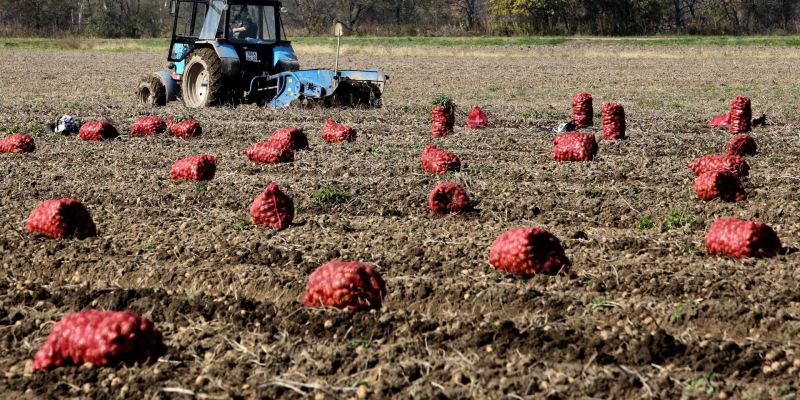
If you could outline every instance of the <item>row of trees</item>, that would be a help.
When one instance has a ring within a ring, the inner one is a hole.
[[[288,28],[296,34],[328,34],[334,22],[339,20],[352,34],[397,35],[446,35],[465,34],[518,35],[647,35],[667,33],[688,34],[748,34],[781,32],[796,33],[800,30],[800,8],[798,0],[283,0],[288,11],[284,19]],[[171,20],[163,0],[0,0],[0,35],[56,35],[67,34],[106,37],[154,37],[169,34]]]

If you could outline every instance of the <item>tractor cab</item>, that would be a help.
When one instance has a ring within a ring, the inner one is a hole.
[[[168,57],[168,71],[162,71],[143,78],[138,89],[138,97],[143,104],[161,105],[181,97],[187,106],[196,108],[213,105],[228,99],[254,100],[276,107],[282,107],[297,99],[314,98],[318,99],[334,95],[341,82],[346,81],[348,89],[354,83],[368,85],[369,102],[379,97],[387,78],[377,70],[338,71],[324,70],[300,71],[299,63],[290,42],[286,38],[281,19],[283,10],[279,1],[263,0],[169,0],[169,6],[174,22]]]

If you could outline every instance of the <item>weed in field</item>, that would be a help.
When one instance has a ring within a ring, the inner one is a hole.
[[[352,198],[352,196],[345,192],[337,188],[333,187],[326,187],[328,188],[323,188],[316,191],[313,198],[316,202],[325,204],[326,203],[331,204],[348,203]]]
[[[678,108],[676,109],[684,108],[685,106],[679,103],[672,103],[671,106],[673,108]]]
[[[759,200],[763,200],[767,198],[766,197],[763,193],[758,193],[755,197],[755,199]]]
[[[14,133],[18,133],[20,132],[20,128],[15,124],[6,129],[5,134],[5,135],[9,135]]]
[[[779,396],[787,396],[791,394],[796,392],[796,389],[790,384],[786,384],[775,390],[775,394]]]
[[[700,375],[686,379],[683,384],[687,389],[694,390],[702,390],[709,394],[713,393],[715,390],[713,383],[717,382],[717,380],[713,373],[705,373]]]
[[[152,287],[153,292],[156,293],[161,293],[166,291],[164,287],[159,285],[156,285]]]
[[[684,313],[686,305],[695,306],[699,304],[703,300],[695,300],[689,301],[681,300],[679,304],[670,316],[669,319],[670,323],[675,323],[680,317]]]
[[[88,156],[93,154],[94,152],[92,149],[87,147],[87,148],[82,149],[82,152],[81,152],[83,156]]]
[[[358,347],[369,348],[371,347],[371,343],[369,340],[359,339],[354,339],[348,343],[347,347],[351,349],[354,349]]]
[[[593,300],[590,306],[583,312],[582,316],[584,316],[591,312],[595,312],[604,310],[612,307],[613,305],[607,301],[606,297],[600,297]]]
[[[674,154],[674,151],[671,149],[665,149],[664,152],[667,156],[668,155]]]
[[[653,224],[651,216],[648,215],[641,218],[636,221],[636,228],[640,230],[648,230],[654,228],[654,224]]]
[[[523,120],[530,118],[533,116],[533,111],[531,110],[527,110],[520,113],[520,119]]]
[[[437,106],[448,107],[446,106],[456,107],[456,105],[454,101],[451,96],[443,94],[434,99],[431,104],[433,106]]]
[[[665,226],[669,229],[677,229],[692,223],[695,219],[693,214],[684,210],[679,211],[677,210],[669,211],[665,220]]]
[[[226,138],[223,140],[223,144],[228,145],[232,143],[232,138]]]
[[[207,190],[208,188],[208,184],[205,182],[196,182],[195,185],[195,191],[198,192],[202,192]]]
[[[638,107],[654,107],[661,106],[663,105],[663,101],[659,100],[655,100],[644,99],[640,100],[636,100],[635,105]]]
[[[233,226],[233,230],[240,232],[248,230],[253,226],[253,222],[246,220],[241,220]]]
[[[767,159],[767,161],[769,164],[773,164],[780,163],[781,160],[779,156],[775,155],[773,155]]]
[[[140,249],[146,249],[155,247],[155,242],[151,241],[142,241],[139,246]]]

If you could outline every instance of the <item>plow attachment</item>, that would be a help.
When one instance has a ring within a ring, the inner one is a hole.
[[[351,70],[337,71],[320,69],[316,70],[289,71],[267,76],[253,77],[247,97],[260,99],[269,106],[275,108],[280,108],[292,105],[312,106],[316,105],[350,107],[363,107],[368,108],[381,106],[381,94],[389,77],[377,70]]]

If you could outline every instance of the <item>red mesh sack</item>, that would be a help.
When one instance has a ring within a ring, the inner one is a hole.
[[[251,206],[250,211],[253,222],[257,225],[265,225],[279,230],[288,227],[293,220],[295,211],[294,206],[293,199],[280,190],[275,182],[271,182],[267,189],[258,196]]]
[[[69,198],[63,198],[44,201],[33,210],[27,220],[26,225],[29,232],[38,232],[48,237],[61,238],[73,237],[80,239],[97,236],[96,226],[87,209],[78,200]]]
[[[482,111],[479,107],[476,106],[469,115],[465,129],[485,129],[488,125],[488,119],[486,115]]]
[[[605,103],[602,108],[602,116],[603,138],[607,140],[623,139],[625,138],[626,130],[625,113],[622,104],[610,103]]]
[[[0,140],[0,153],[16,153],[21,154],[35,151],[35,143],[33,138],[26,134],[14,133]]]
[[[199,182],[212,180],[215,175],[217,158],[210,155],[200,155],[179,160],[171,167],[171,176],[173,180],[191,180]]]
[[[572,100],[573,116],[573,121],[578,129],[591,126],[593,125],[593,101],[592,96],[588,93],[583,92],[575,95]]]
[[[306,136],[300,128],[284,128],[275,131],[268,140],[270,142],[277,142],[291,147],[294,152],[301,149],[308,149],[309,147],[308,141]]]
[[[723,254],[729,255],[740,259],[752,257],[771,257],[777,255],[783,246],[774,230],[766,224],[753,220],[742,220],[734,218],[720,218],[713,223],[705,237],[705,241],[710,255]]]
[[[750,99],[746,97],[736,97],[731,104],[731,109],[729,117],[730,132],[735,133],[747,132],[751,131],[752,116],[751,103]]]
[[[733,136],[726,145],[726,155],[733,155],[742,157],[746,155],[755,155],[757,148],[754,138],[745,134],[739,134]]]
[[[446,182],[440,184],[433,189],[429,198],[429,209],[435,213],[440,215],[444,215],[452,213],[459,213],[468,207],[470,200],[465,190],[457,184],[452,182]]]
[[[598,150],[598,146],[594,135],[590,134],[585,134],[578,132],[569,132],[557,136],[552,139],[555,146],[552,151],[553,161],[591,161],[596,155]]]
[[[351,127],[339,124],[332,120],[327,119],[324,128],[323,126],[322,136],[323,140],[330,142],[339,142],[343,141],[356,142],[356,131]]]
[[[115,367],[121,364],[132,366],[137,363],[142,364],[156,362],[158,358],[166,353],[167,349],[163,342],[161,333],[153,323],[145,318],[134,313],[122,311],[118,312],[93,310],[87,310],[69,314],[65,316],[53,326],[45,343],[37,352],[31,370],[45,372],[59,367],[89,363],[96,367]]]
[[[431,113],[433,121],[431,128],[431,137],[442,137],[453,131],[455,120],[455,112],[453,106],[434,106]]]
[[[277,163],[294,162],[294,152],[288,144],[280,142],[271,142],[260,142],[255,144],[244,151],[249,160],[253,162],[274,164]]]
[[[695,190],[699,199],[708,201],[716,198],[720,198],[725,201],[734,202],[742,201],[746,199],[746,194],[738,177],[735,173],[727,170],[717,170],[704,173],[698,176],[694,184]]]
[[[106,121],[91,121],[82,125],[79,132],[79,137],[84,140],[91,140],[96,141],[100,140],[117,138],[119,134],[115,127]]]
[[[359,262],[349,262],[337,260],[333,260],[316,269],[309,277],[307,289],[302,301],[304,305],[311,307],[334,307],[340,309],[360,310],[379,309],[386,294],[385,282],[379,273],[367,265]]]
[[[202,133],[202,129],[198,121],[189,119],[190,120],[185,120],[175,123],[171,124],[169,127],[171,135],[177,137],[191,137],[200,136]]]
[[[506,232],[495,239],[491,247],[489,261],[494,268],[525,276],[531,276],[537,274],[554,275],[567,273],[570,263],[559,240],[550,233],[540,228],[517,227]]]
[[[422,167],[424,170],[434,174],[440,175],[444,174],[448,171],[460,171],[461,165],[459,158],[455,155],[449,152],[437,148],[436,145],[428,144],[422,154]]]
[[[709,122],[708,126],[720,127],[729,125],[729,114],[727,114],[716,117]]]
[[[133,125],[130,135],[132,136],[139,135],[154,135],[164,133],[167,129],[167,124],[160,118],[149,116],[141,116]]]
[[[697,176],[707,172],[721,170],[728,170],[740,177],[749,175],[749,166],[743,157],[731,155],[722,155],[710,154],[699,158],[688,164],[688,167],[694,171]]]

